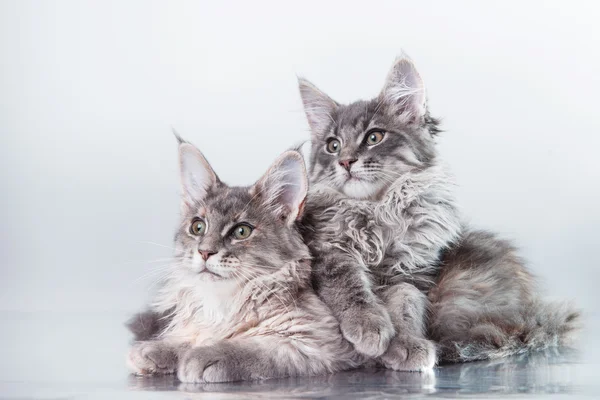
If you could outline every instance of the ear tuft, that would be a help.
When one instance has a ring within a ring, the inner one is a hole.
[[[403,116],[412,121],[421,121],[426,113],[426,96],[424,84],[414,64],[408,56],[404,53],[397,58],[388,75],[383,89],[380,95],[397,109],[398,114]]]
[[[333,123],[335,123],[334,114],[339,105],[332,99],[307,80],[303,78],[298,78],[299,89],[308,121],[313,135],[320,136],[324,135],[328,127]]]
[[[218,179],[207,160],[197,148],[190,143],[182,142],[179,147],[179,153],[180,171],[183,190],[183,199],[185,204],[193,204],[197,201],[201,201],[206,195],[209,189],[217,183]]]
[[[291,150],[284,153],[275,161],[263,177],[257,182],[255,191],[262,194],[265,204],[276,212],[282,219],[287,220],[289,224],[298,219],[301,215],[308,188],[308,182],[306,170],[303,157],[299,152]]]
[[[182,137],[175,129],[174,127],[171,127],[172,132],[178,143],[180,145],[187,142],[182,138]]]

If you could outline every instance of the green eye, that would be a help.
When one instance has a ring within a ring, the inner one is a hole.
[[[239,224],[233,229],[232,233],[235,238],[239,240],[241,240],[245,239],[249,237],[253,231],[253,227],[249,225],[245,224]]]
[[[206,230],[206,224],[203,220],[197,219],[195,219],[192,223],[190,227],[190,232],[194,235],[204,235],[204,234]]]
[[[384,133],[380,131],[374,131],[369,133],[368,133],[366,137],[366,143],[369,145],[374,145],[379,143],[383,140],[384,136]]]
[[[341,143],[336,139],[332,139],[328,141],[326,148],[329,153],[337,153],[339,152],[341,147]]]

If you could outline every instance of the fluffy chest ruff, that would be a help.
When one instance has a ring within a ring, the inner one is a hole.
[[[452,194],[453,182],[442,167],[433,167],[426,170],[408,174],[398,179],[383,196],[379,201],[350,199],[327,188],[316,186],[309,197],[306,238],[313,251],[327,252],[333,249],[373,273],[385,276],[406,276],[418,273],[430,273],[435,270],[440,252],[457,240],[462,229],[459,213]]]
[[[247,282],[242,285],[238,283],[217,285],[213,283],[201,287],[189,284],[181,277],[173,276],[165,282],[153,307],[157,311],[173,309],[170,315],[171,322],[160,335],[162,339],[199,346],[211,345],[226,339],[269,336],[275,336],[284,341],[301,343],[306,332],[322,330],[330,333],[332,338],[337,335],[331,333],[339,330],[337,321],[330,314],[326,306],[320,302],[309,287],[310,263],[303,261],[288,264],[273,274]]]

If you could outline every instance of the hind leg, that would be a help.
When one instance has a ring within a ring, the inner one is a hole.
[[[456,269],[447,271],[434,288],[430,290],[428,297],[431,303],[431,314],[429,322],[429,336],[439,344],[441,351],[441,358],[445,361],[471,361],[502,357],[513,353],[523,346],[528,328],[527,308],[531,300],[526,282],[519,282],[519,276],[503,276],[502,265],[497,264],[496,268],[488,269],[483,268],[470,270]]]
[[[469,275],[455,276],[444,281],[441,285],[430,292],[431,306],[431,312],[429,331],[430,337],[439,344],[441,352],[441,359],[445,361],[472,361],[499,357],[510,354],[510,349],[514,346],[525,326],[525,321],[523,317],[523,305],[518,294],[514,293],[504,293],[502,287],[496,287],[493,283],[485,284],[478,277]]]
[[[438,281],[428,294],[431,305],[431,314],[429,322],[429,336],[440,344],[442,361],[469,361],[501,357],[515,352],[520,348],[528,330],[527,308],[531,301],[533,289],[533,280],[509,244],[486,232],[471,232],[465,236],[458,246],[453,249],[444,257]]]
[[[435,345],[429,340],[425,339],[427,300],[426,296],[413,285],[406,283],[402,283],[387,288],[378,293],[389,313],[398,334],[392,340],[387,350],[378,360],[387,368],[402,371],[422,371],[432,369],[436,362],[436,352]]]
[[[554,346],[567,345],[579,326],[578,313],[567,304],[547,304],[531,299],[525,287],[506,285],[482,284],[480,275],[463,276],[459,274],[443,281],[441,285],[430,292],[432,314],[430,321],[430,337],[438,342],[441,350],[441,359],[445,361],[458,362],[494,359]]]

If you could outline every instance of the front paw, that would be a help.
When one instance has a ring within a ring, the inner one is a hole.
[[[134,344],[128,355],[127,364],[134,373],[138,375],[169,374],[174,372],[176,368],[178,356],[174,348],[160,341],[146,341]]]
[[[375,305],[367,308],[355,308],[342,317],[340,326],[343,336],[354,345],[356,351],[364,355],[371,357],[378,357],[386,351],[391,340],[395,334],[394,327],[387,311],[380,305]]]
[[[432,341],[422,338],[403,335],[400,335],[393,339],[387,351],[381,356],[380,361],[386,368],[401,371],[419,371],[421,372],[430,370],[436,365],[436,347]]]
[[[205,347],[199,347],[188,350],[181,359],[178,370],[178,377],[181,382],[188,383],[205,383],[228,382],[246,379],[240,371],[240,366],[235,364],[230,357],[227,356],[227,352],[217,346],[207,346]]]

